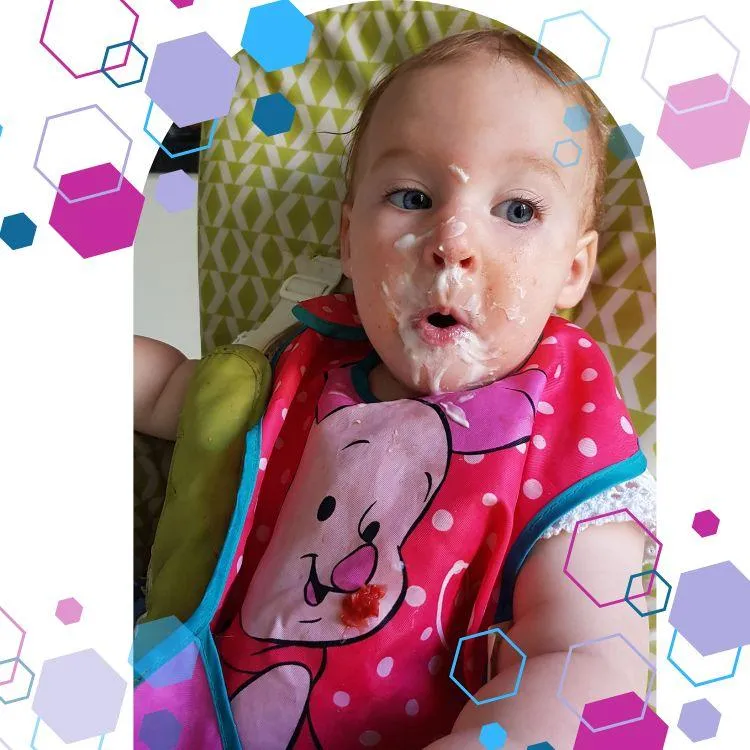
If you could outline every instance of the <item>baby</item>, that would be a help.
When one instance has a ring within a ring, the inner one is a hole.
[[[629,505],[647,524],[653,522],[653,483],[604,354],[584,331],[553,314],[580,302],[595,267],[608,135],[598,103],[586,84],[559,86],[577,77],[559,60],[508,32],[486,30],[448,37],[397,67],[369,93],[350,147],[339,255],[354,292],[304,302],[296,314],[306,328],[284,347],[275,364],[275,386],[263,420],[263,446],[240,569],[224,601],[217,641],[237,736],[246,748],[480,748],[480,727],[496,721],[507,731],[509,750],[546,741],[559,750],[572,747],[580,720],[556,695],[569,646],[619,632],[643,654],[648,654],[648,625],[625,604],[599,608],[562,572],[576,521]],[[135,421],[137,430],[173,438],[193,363],[165,344],[137,338],[135,353]],[[577,539],[570,565],[600,603],[622,599],[629,576],[642,570],[644,536],[633,523],[591,525]],[[632,691],[643,697],[648,667],[630,648],[577,648],[567,671],[563,697],[580,713],[585,703]],[[552,157],[555,144],[572,136],[564,123],[565,109],[580,103],[592,116],[587,131],[574,135],[582,151],[578,163],[564,168]],[[502,624],[506,636],[491,649],[485,636],[464,641],[454,663],[458,639]],[[496,701],[516,688],[520,657],[510,641],[527,655],[517,696]],[[637,579],[630,596],[643,595]]]

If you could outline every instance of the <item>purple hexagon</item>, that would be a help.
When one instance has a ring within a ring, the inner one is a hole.
[[[127,180],[123,178],[120,190],[83,202],[67,202],[59,194],[54,203],[49,223],[82,257],[87,258],[131,246],[134,240],[144,202],[144,196]],[[117,170],[110,163],[62,176],[61,188],[71,195],[89,194],[117,178]]]
[[[621,725],[603,732],[594,732],[582,722],[579,726],[578,732],[574,743],[573,750],[640,750],[663,750],[669,726],[647,705],[641,721]],[[598,726],[616,723],[619,716],[632,714],[642,708],[644,702],[636,693],[632,692],[586,704],[582,715],[587,723]]]
[[[58,601],[55,615],[63,624],[68,625],[79,622],[82,614],[82,606],[74,597]]]
[[[185,210],[195,205],[197,199],[198,189],[197,181],[183,170],[177,170],[160,175],[157,181],[155,195],[157,201],[169,212],[177,212]]]
[[[719,526],[720,520],[711,510],[708,509],[695,514],[692,527],[698,535],[704,538],[716,534]]]
[[[588,730],[592,733],[608,733],[613,729],[642,721],[646,715],[655,677],[655,665],[648,660],[629,640],[620,633],[610,635],[582,642],[571,646],[567,654],[557,692],[557,697],[570,711],[574,713]],[[635,657],[648,667],[648,677],[645,695],[642,699],[635,694],[637,699],[635,704],[630,699],[602,708],[601,713],[595,710],[593,719],[586,716],[586,706],[591,705],[598,705],[601,701],[593,702],[584,706],[581,713],[564,695],[565,683],[574,653],[577,649],[607,642],[612,643],[620,642],[632,652]]]
[[[678,722],[678,726],[688,737],[692,742],[696,742],[712,738],[716,736],[721,717],[721,713],[706,699],[700,699],[683,705]]]
[[[0,666],[0,687],[12,683],[15,678],[26,633],[24,629],[11,617],[7,611],[0,606],[0,662],[4,666]]]
[[[668,106],[669,102],[687,108],[693,103],[711,96],[720,96],[727,84],[718,74],[707,77],[679,84],[671,87],[668,94],[668,104],[664,107],[657,134],[687,165],[693,169],[737,158],[741,155],[750,120],[750,105],[731,88],[726,102],[677,114]]]
[[[83,651],[58,657],[44,662],[40,675],[32,709],[64,742],[71,743],[113,732],[116,727],[126,689],[126,681],[111,668],[95,650],[89,649]]]
[[[143,718],[139,732],[138,737],[150,750],[172,750],[177,746],[182,728],[178,719],[168,710],[164,709],[152,713],[146,714]]]
[[[656,571],[663,545],[649,529],[627,508],[623,508],[588,518],[579,520],[574,527],[564,565],[563,572],[597,607],[601,608],[625,602],[625,596],[608,601],[602,602],[591,592],[585,586],[570,570],[573,563],[574,546],[583,525],[587,525],[598,520],[625,513],[629,516],[656,545],[657,551],[652,567]],[[651,577],[647,590],[640,594],[628,598],[632,600],[649,595],[656,576]],[[626,591],[628,580],[627,576],[623,579],[622,587],[617,590]]]
[[[139,18],[138,13],[124,0],[116,0],[107,4],[96,2],[69,4],[61,11],[59,2],[55,9],[55,0],[50,0],[41,35],[40,43],[64,69],[76,79],[100,73],[103,49],[114,41],[133,41]],[[86,24],[86,43],[82,44],[77,36],[71,36],[71,29],[79,28]],[[68,37],[73,43],[65,53],[69,58],[67,62],[55,50],[55,46],[59,50]],[[129,48],[123,62],[110,66],[105,69],[110,71],[127,65]],[[91,18],[91,12],[103,14],[101,17]],[[113,33],[120,38],[114,40],[108,36]],[[84,68],[84,72],[77,72],[76,68]],[[70,59],[70,55],[76,57],[75,61]]]
[[[239,64],[205,32],[158,44],[153,56],[151,69],[145,89],[147,95],[180,127],[223,117],[229,110],[239,74]]]
[[[677,630],[701,655],[706,656],[735,649],[750,644],[750,581],[731,562],[727,561],[682,573],[677,585],[669,621]]]

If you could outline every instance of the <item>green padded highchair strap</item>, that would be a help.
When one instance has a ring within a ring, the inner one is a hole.
[[[173,615],[186,622],[199,605],[216,566],[235,505],[242,470],[246,432],[262,418],[271,385],[271,367],[265,356],[253,348],[241,345],[225,345],[202,358],[191,380],[181,415],[163,509],[153,546],[147,584],[147,612],[142,620],[152,620]]]

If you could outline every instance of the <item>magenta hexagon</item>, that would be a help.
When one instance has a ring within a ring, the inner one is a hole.
[[[74,598],[69,598],[59,601],[55,612],[56,616],[63,624],[68,625],[79,622],[82,614],[82,605]]]
[[[668,104],[670,103],[681,111],[711,98],[720,99],[728,84],[718,74],[671,86],[669,90],[667,102],[664,107],[657,134],[687,165],[693,169],[737,158],[741,155],[750,120],[750,105],[731,88],[727,101],[712,106],[676,114]]]
[[[25,638],[26,632],[10,615],[7,611],[0,606],[0,663],[9,664],[8,669],[0,672],[0,687],[10,684],[14,681]]]
[[[58,52],[54,49],[62,40],[58,38],[49,39],[51,34],[54,38],[54,33],[61,31],[63,36],[70,33],[70,29],[81,26],[83,19],[76,17],[66,17],[63,23],[61,19],[59,30],[50,31],[50,24],[54,17],[56,21],[64,11],[60,10],[62,2],[50,0],[43,26],[40,39],[40,43],[65,70],[77,79],[101,73],[102,60],[104,50],[108,45],[123,42],[132,42],[134,38],[139,19],[138,13],[124,0],[110,0],[113,6],[121,6],[126,11],[122,18],[122,38],[101,40],[103,44],[100,51],[97,47],[96,57],[91,57],[89,65],[96,66],[82,72],[74,70],[75,64],[70,61],[66,62]],[[123,62],[107,67],[108,72],[123,67],[127,64],[130,52],[129,46]],[[93,29],[88,29],[89,34],[95,34],[99,25],[93,20]],[[82,45],[76,45],[76,51],[80,53]],[[109,16],[111,20],[113,14],[110,11]],[[79,14],[82,9],[78,8]]]
[[[580,723],[573,750],[657,750],[663,750],[669,726],[648,706],[643,717],[639,722],[620,725],[604,731],[593,732],[584,723]],[[617,723],[619,717],[637,712],[642,706],[643,701],[636,693],[631,692],[590,703],[584,707],[583,716],[591,726],[604,726]]]
[[[239,74],[239,64],[204,31],[193,35],[164,42],[158,45],[152,59],[151,68],[145,91],[158,107],[180,127],[223,117],[229,110]]]
[[[708,509],[695,514],[692,527],[698,535],[704,538],[716,534],[719,526],[720,520],[712,511]]]
[[[81,202],[68,203],[59,193],[55,200],[49,223],[84,259],[132,246],[136,233],[145,197],[123,176],[121,188],[116,192],[107,194]],[[120,175],[112,164],[105,164],[65,175],[60,179],[61,190],[70,196],[89,195],[100,191],[102,185],[109,184]]]

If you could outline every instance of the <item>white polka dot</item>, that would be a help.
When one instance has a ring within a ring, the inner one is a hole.
[[[420,637],[420,640],[424,641],[428,640],[434,630],[430,627],[427,627],[422,633]]]
[[[527,447],[526,443],[522,443],[518,445],[517,444],[516,448],[521,454],[525,454],[527,449]]]
[[[282,473],[281,478],[281,483],[286,484],[290,481],[291,477],[291,470],[287,469]]]
[[[303,375],[304,376],[306,372],[306,368],[305,366],[301,366],[300,369],[301,375]]]
[[[416,699],[410,699],[405,706],[405,710],[406,714],[410,716],[414,716],[418,714],[419,710],[419,705]]]
[[[546,441],[544,437],[540,435],[534,435],[532,439],[533,445],[538,449],[544,449],[546,446]]]
[[[428,670],[430,674],[434,676],[440,671],[442,664],[442,660],[439,655],[435,655],[429,660],[428,665]]]
[[[558,380],[560,376],[562,371],[562,366],[558,365],[554,373],[554,378]]]
[[[263,456],[259,461],[259,470],[263,471],[266,469],[267,465],[267,459]]]
[[[523,485],[523,494],[529,499],[536,500],[542,495],[542,486],[538,480],[534,479],[527,479]]]
[[[287,408],[283,408],[281,412],[282,419],[283,421],[286,417],[288,413],[288,409]]]
[[[557,337],[551,336],[546,338],[541,342],[541,345],[550,345],[558,343]]]
[[[591,402],[587,402],[581,407],[581,411],[585,413],[591,413],[596,410],[596,406],[595,404]]]
[[[378,675],[383,678],[389,676],[393,667],[394,662],[392,657],[384,657],[378,664],[376,670]]]
[[[484,458],[484,454],[473,454],[469,455],[464,455],[464,461],[469,464],[477,464],[481,462]]]
[[[444,509],[437,510],[432,518],[432,526],[439,531],[446,532],[450,530],[454,522],[452,514],[448,511]]]
[[[256,537],[260,542],[264,543],[269,540],[270,534],[270,530],[268,526],[262,525],[258,527],[256,533]]]
[[[576,329],[580,328],[579,327],[578,325],[568,322],[570,323],[566,323],[566,326],[569,327]]]
[[[595,441],[589,437],[585,437],[579,441],[578,445],[578,449],[581,454],[587,457],[592,457],[596,456],[597,452],[597,447]]]
[[[482,504],[488,507],[495,505],[499,501],[496,495],[492,493],[485,493],[482,498]]]
[[[421,586],[413,585],[408,587],[405,598],[407,604],[413,607],[419,607],[426,601],[426,592]]]
[[[497,540],[497,535],[494,533],[490,533],[486,539],[486,543],[490,550],[494,550]]]
[[[333,311],[330,307],[326,306],[323,306],[322,309],[325,312],[331,314]]]
[[[586,368],[581,375],[581,379],[585,382],[590,382],[594,380],[598,377],[598,373],[595,369],[591,368]]]
[[[583,338],[579,338],[578,343],[582,348],[589,348],[592,346],[592,342],[588,339],[581,337]]]
[[[373,747],[379,744],[381,740],[381,736],[377,732],[373,730],[367,730],[360,735],[359,740],[361,745],[368,747]]]
[[[243,563],[243,556],[241,555],[238,560],[236,564],[236,573],[239,573]]]
[[[336,706],[343,708],[350,704],[350,698],[349,694],[343,691],[336,691],[333,696],[333,701]]]
[[[307,398],[307,393],[303,391],[304,392],[300,392],[297,396],[297,401],[301,403],[302,403],[306,402]]]
[[[620,423],[621,427],[626,434],[632,435],[634,431],[631,424],[625,416],[621,416]]]
[[[554,414],[554,409],[552,405],[544,401],[540,401],[538,405],[538,411],[542,414],[549,415]]]
[[[347,300],[346,299],[345,295],[341,294],[335,294],[334,297],[337,301],[341,302],[345,302]]]

